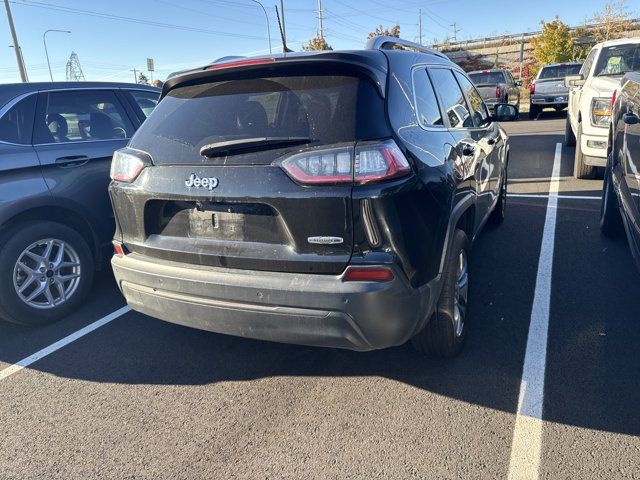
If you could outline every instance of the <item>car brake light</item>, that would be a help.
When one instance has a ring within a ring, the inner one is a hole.
[[[112,241],[115,256],[120,257],[124,257],[125,254],[124,249],[121,243],[116,241]]]
[[[145,167],[151,163],[150,157],[145,153],[125,148],[126,149],[115,150],[112,160],[110,171],[110,176],[112,180],[124,183],[130,183],[134,181]]]
[[[212,65],[205,68],[205,70],[216,70],[228,68],[232,68],[245,66],[265,64],[271,63],[275,62],[275,58],[271,57],[265,58],[257,58],[226,62]]]
[[[496,93],[495,91],[496,98],[500,98],[502,96],[502,92],[500,87],[498,87],[500,86],[496,87]]]
[[[278,162],[279,166],[296,182],[309,185],[326,184],[364,184],[398,178],[409,174],[410,168],[408,161],[393,140],[381,142],[369,142],[358,144],[355,150],[351,147],[343,147],[324,149],[318,149],[303,151]]]
[[[613,95],[611,99],[610,106],[612,110],[616,101],[617,95],[617,90],[614,90]]]
[[[530,89],[530,94],[534,94],[535,92],[535,83],[532,82],[530,85],[529,91]]]
[[[394,279],[393,273],[389,268],[383,267],[357,267],[349,266],[347,269],[342,279],[345,282],[359,281],[382,282],[390,281]]]

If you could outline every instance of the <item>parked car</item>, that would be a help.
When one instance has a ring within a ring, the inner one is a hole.
[[[568,100],[569,90],[564,81],[566,76],[579,74],[582,64],[578,62],[571,62],[567,63],[559,63],[546,65],[541,68],[536,77],[530,86],[530,107],[529,114],[530,118],[535,119],[544,108],[554,108],[557,112],[561,111],[568,106]]]
[[[575,147],[574,174],[575,178],[592,178],[595,173],[595,167],[605,167],[608,148],[608,135],[611,112],[610,104],[613,93],[620,85],[620,81],[625,73],[640,70],[640,38],[630,38],[604,42],[594,46],[585,60],[579,74],[575,76],[566,76],[565,81],[570,90],[565,133],[565,145]]]
[[[492,109],[498,104],[511,104],[519,109],[520,97],[520,88],[522,84],[521,80],[516,81],[511,73],[506,70],[483,70],[481,71],[473,71],[468,74],[480,93],[482,98],[488,107]]]
[[[615,236],[625,231],[637,266],[640,270],[640,73],[628,73],[622,80],[621,87],[613,103],[612,120],[609,133],[608,158],[604,176],[600,226],[603,233],[609,236]]]
[[[221,333],[282,342],[369,350],[401,344],[412,338],[419,350],[448,358],[460,350],[465,334],[470,246],[487,220],[500,224],[505,215],[508,142],[504,130],[494,121],[467,75],[443,54],[393,37],[375,37],[360,51],[309,52],[218,63],[175,76],[165,83],[161,102],[126,148],[114,153],[110,191],[117,221],[112,267],[120,289],[132,309],[167,321]],[[508,104],[499,110],[505,119],[515,119],[518,111]],[[397,45],[419,51],[397,50]],[[451,118],[462,121],[452,128]]]
[[[110,244],[115,227],[107,190],[109,182],[109,164],[114,151],[125,146],[131,136],[144,120],[147,106],[158,101],[160,90],[141,85],[112,83],[75,82],[71,83],[32,83],[0,85],[0,232],[0,318],[13,322],[28,325],[37,325],[58,319],[72,312],[85,298],[91,286],[95,266],[108,257]]]

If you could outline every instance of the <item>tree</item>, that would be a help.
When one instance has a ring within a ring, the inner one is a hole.
[[[631,15],[624,0],[606,4],[601,12],[597,12],[589,21],[595,26],[592,31],[596,43],[618,38],[622,36],[626,31],[632,30]]]
[[[302,46],[302,49],[306,51],[319,51],[334,50],[326,41],[324,37],[318,35]]]
[[[542,33],[532,41],[534,49],[534,56],[539,65],[562,62],[571,61],[574,56],[574,50],[573,41],[568,26],[557,18],[550,22],[541,21],[542,29]]]
[[[400,37],[400,25],[396,24],[389,29],[383,29],[382,25],[377,26],[376,29],[368,34],[367,39],[370,39],[377,36],[390,36],[398,38]]]
[[[140,72],[138,78],[138,84],[142,84],[147,85],[149,84],[149,80],[147,76],[142,72]]]
[[[583,61],[594,43],[592,34],[587,27],[579,26],[574,28],[571,34],[573,45],[573,60],[578,61]]]

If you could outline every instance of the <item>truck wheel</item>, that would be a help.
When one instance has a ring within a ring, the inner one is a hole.
[[[0,253],[0,317],[14,323],[30,326],[42,325],[62,318],[74,311],[88,295],[92,283],[94,271],[93,255],[84,238],[74,230],[60,223],[45,221],[37,221],[17,225],[3,233],[1,244],[4,244]]]
[[[502,224],[505,218],[507,198],[507,171],[505,170],[501,184],[498,194],[498,199],[493,211],[490,215],[489,220],[492,224],[497,225]]]
[[[603,190],[601,203],[600,220],[600,227],[601,231],[605,236],[614,238],[620,236],[623,230],[622,218],[618,202],[617,196],[614,190],[612,177],[611,158],[609,158],[605,170],[603,185]],[[611,153],[608,155],[611,157]]]
[[[573,147],[576,146],[576,138],[572,129],[570,122],[569,114],[568,113],[566,117],[565,128],[565,146],[569,147]]]
[[[531,104],[530,103],[529,118],[533,120],[537,118],[540,112],[540,110],[538,106]]]
[[[465,323],[467,308],[469,279],[468,262],[469,242],[467,236],[462,230],[456,229],[443,274],[443,284],[441,293],[437,303],[435,312],[423,330],[412,338],[413,345],[420,352],[433,357],[444,358],[450,358],[459,354],[462,348],[466,330]]]
[[[584,162],[584,156],[581,149],[581,145],[582,127],[580,122],[578,125],[578,132],[576,138],[576,143],[574,163],[574,177],[578,179],[590,179],[594,177],[595,173],[595,166],[586,165]]]

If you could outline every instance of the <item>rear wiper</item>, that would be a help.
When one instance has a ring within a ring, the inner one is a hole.
[[[257,138],[251,138],[239,139],[210,143],[200,148],[200,155],[210,158],[232,153],[266,150],[273,148],[298,145],[312,142],[313,140],[307,137],[261,137]]]

